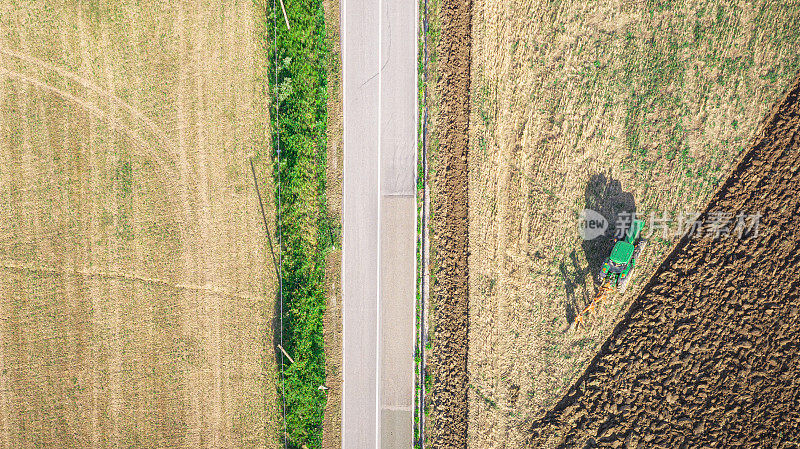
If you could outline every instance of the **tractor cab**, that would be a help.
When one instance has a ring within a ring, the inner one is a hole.
[[[639,241],[639,235],[643,225],[643,221],[635,219],[626,234],[624,240],[616,241],[611,253],[603,265],[598,277],[600,283],[608,282],[613,286],[624,292],[634,266],[636,257],[641,250],[643,241]]]
[[[612,268],[617,267],[625,268],[630,263],[635,247],[635,246],[625,241],[617,241],[609,257],[609,262],[612,266]]]

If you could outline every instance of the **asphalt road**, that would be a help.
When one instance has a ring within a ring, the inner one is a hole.
[[[415,203],[416,143],[416,82],[417,10],[409,3],[383,0],[343,0],[341,6],[344,114],[344,192],[342,281],[343,303],[343,352],[342,447],[348,449],[385,448],[410,448],[412,444],[413,416],[412,411],[414,373],[415,265],[416,212]]]

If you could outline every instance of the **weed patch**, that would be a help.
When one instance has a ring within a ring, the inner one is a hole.
[[[278,63],[270,65],[270,87],[273,111],[278,110],[272,117],[272,153],[279,162],[273,173],[276,185],[280,185],[275,198],[280,210],[283,258],[281,275],[283,284],[284,317],[283,344],[295,363],[284,363],[286,415],[289,448],[320,448],[322,443],[322,425],[326,399],[325,392],[317,388],[325,383],[325,361],[323,331],[323,317],[325,309],[325,258],[335,243],[336,238],[328,220],[325,189],[326,185],[327,62],[328,50],[326,40],[323,4],[320,0],[286,2],[285,7],[291,30],[285,26],[283,14],[278,3],[271,11],[271,20],[277,20],[277,35],[273,35],[269,59]]]

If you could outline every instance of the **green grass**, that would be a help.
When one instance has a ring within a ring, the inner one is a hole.
[[[418,3],[420,20],[427,18],[428,24],[427,30],[423,30],[424,35],[420,35],[418,42],[418,71],[419,79],[418,92],[419,100],[418,104],[420,117],[422,120],[424,109],[428,112],[427,145],[428,179],[433,179],[436,175],[438,143],[438,136],[434,129],[436,113],[438,114],[435,84],[438,62],[437,45],[440,35],[440,25],[438,19],[439,0],[423,0]],[[419,393],[419,388],[424,388],[426,403],[422,404],[425,422],[422,436],[419,431],[419,418],[416,412],[414,418],[415,422],[413,448],[419,448],[421,440],[429,444],[428,433],[424,430],[432,428],[436,416],[431,409],[431,403],[429,399],[433,389],[433,373],[429,370],[425,370],[422,386],[415,382],[415,393]],[[429,356],[432,352],[435,321],[435,305],[431,302],[424,312],[428,319],[427,339],[424,350]],[[433,241],[429,240],[429,250],[428,285],[434,285],[436,281],[435,255],[437,251]],[[418,153],[418,189],[422,189],[424,183],[423,168],[422,127],[420,122],[420,133]],[[421,287],[422,263],[422,248],[418,248],[418,260],[417,285]],[[423,48],[423,39],[427,39],[427,65],[425,64]],[[431,205],[436,195],[432,186],[428,186]],[[434,211],[432,206],[429,211],[428,222],[434,222]],[[418,212],[422,211],[422,195],[418,194]],[[415,371],[415,379],[419,379],[419,370],[423,368],[418,365]],[[423,99],[423,89],[427,89],[427,99]],[[421,354],[418,346],[415,350],[417,355]],[[416,295],[421,296],[419,289]],[[419,233],[422,225],[420,221]],[[431,231],[427,237],[431,238]]]
[[[281,160],[274,173],[276,187],[280,178],[280,231],[283,237],[283,261],[281,274],[283,285],[284,311],[283,345],[296,362],[284,364],[286,413],[289,448],[320,448],[322,443],[322,425],[326,400],[325,393],[317,388],[325,383],[325,361],[323,331],[323,317],[325,310],[325,257],[336,242],[327,217],[325,170],[326,165],[327,81],[327,48],[323,5],[320,0],[299,0],[285,3],[291,27],[287,30],[279,3],[271,12],[271,20],[277,20],[277,33],[269,50],[273,156]],[[279,108],[277,120],[274,113],[276,100]],[[275,58],[278,64],[276,82]]]

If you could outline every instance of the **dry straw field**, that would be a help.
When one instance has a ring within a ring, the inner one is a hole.
[[[0,297],[0,447],[276,447],[277,424],[271,325],[274,282],[247,158],[267,145],[267,102],[264,91],[263,10],[249,1],[170,5],[159,2],[64,2],[57,5],[47,2],[4,3],[0,15]],[[262,192],[273,191],[267,175],[262,177]],[[267,174],[267,159],[257,159],[256,168]]]
[[[613,221],[618,211],[633,210],[647,219],[651,212],[671,214],[700,211],[753,139],[760,124],[800,67],[800,9],[788,1],[630,1],[608,0],[594,2],[485,0],[472,2],[471,101],[469,167],[469,411],[468,446],[477,448],[522,447],[532,422],[550,409],[582,372],[626,306],[673,245],[678,233],[674,225],[666,237],[654,234],[630,292],[609,304],[581,330],[572,328],[576,313],[591,300],[595,287],[592,279],[609,246],[607,239],[584,243],[577,232],[578,213],[586,207],[601,211]]]

